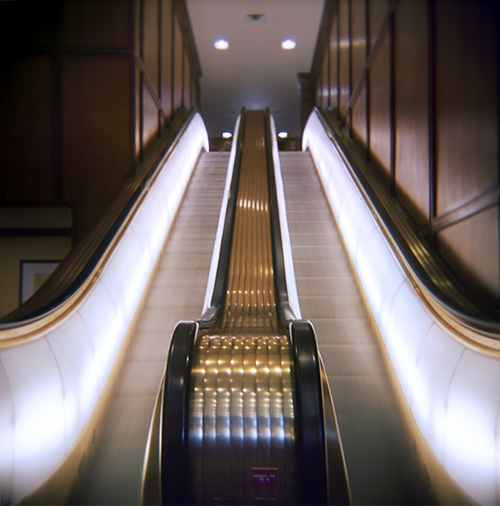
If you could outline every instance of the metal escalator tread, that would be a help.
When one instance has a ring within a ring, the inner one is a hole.
[[[264,139],[264,114],[260,111],[248,111],[247,116],[227,291],[220,317],[214,328],[199,333],[192,367],[188,433],[189,465],[192,472],[192,502],[196,504],[221,502],[242,504],[269,499],[284,504],[295,502],[294,397],[292,348],[286,330],[279,323],[276,308],[269,211],[268,178]]]

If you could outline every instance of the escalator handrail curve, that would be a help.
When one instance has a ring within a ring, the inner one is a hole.
[[[313,328],[309,321],[295,320],[290,326],[290,336],[293,348],[295,383],[295,392],[297,420],[297,474],[299,478],[297,484],[298,504],[327,504],[327,484],[326,441],[324,419],[323,397],[320,374],[320,366],[316,340]]]
[[[198,328],[197,322],[180,322],[175,329],[171,342],[164,379],[163,397],[161,406],[160,449],[160,472],[161,494],[163,504],[184,504],[188,503],[189,492],[187,443],[188,439],[188,425],[192,355]]]
[[[70,282],[48,302],[36,307],[27,314],[22,314],[13,318],[7,317],[0,322],[0,342],[5,339],[10,340],[11,335],[1,336],[15,331],[15,341],[22,339],[24,334],[29,334],[35,327],[38,333],[46,323],[43,319],[49,319],[48,324],[52,321],[51,316],[65,312],[80,299],[82,290],[91,285],[96,276],[112,253],[122,232],[131,221],[142,200],[146,195],[157,177],[166,161],[177,145],[194,117],[198,113],[197,109],[192,109],[187,114],[182,124],[168,140],[168,143],[155,158],[150,167],[138,180],[133,180],[123,191],[130,194],[117,214],[111,217],[111,224],[109,224],[110,218],[107,214],[102,218],[96,229],[103,223],[105,227],[105,233],[96,246],[92,245],[89,252],[85,252],[86,243],[82,244],[77,254],[81,251],[84,258],[81,266],[76,274],[72,274]],[[69,271],[74,267],[69,263],[63,262],[63,266]],[[60,270],[59,276],[64,284],[65,273]],[[117,213],[115,209],[111,206],[109,214]],[[143,172],[138,168],[137,173]]]

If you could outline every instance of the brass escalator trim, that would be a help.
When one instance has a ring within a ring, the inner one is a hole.
[[[268,175],[264,138],[264,112],[248,110],[247,114],[226,297],[219,320],[212,329],[200,333],[197,340],[191,375],[191,391],[189,417],[189,466],[192,473],[192,502],[197,503],[229,502],[242,504],[262,500],[272,500],[282,504],[295,502],[295,451],[294,447],[295,429],[293,365],[292,350],[287,332],[280,324],[276,308],[269,208]]]

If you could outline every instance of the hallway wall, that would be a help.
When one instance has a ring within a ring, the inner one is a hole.
[[[134,175],[145,156],[184,113],[199,103],[199,80],[201,71],[184,2],[180,0],[69,0],[47,3],[29,0],[0,3],[0,35],[3,64],[0,86],[0,207],[33,206],[34,212],[41,205],[71,206],[73,227],[69,233],[74,247],[87,236],[126,183]],[[9,300],[0,299],[0,316],[15,308],[19,299],[17,285],[3,288]],[[25,238],[25,231],[5,231],[0,223],[0,243],[5,250],[12,241],[12,235]],[[5,270],[19,269],[20,258],[13,254]],[[23,257],[37,259],[36,244]],[[1,242],[6,236],[10,238],[8,245]]]
[[[381,174],[389,190],[406,209],[421,233],[464,283],[483,298],[496,302],[500,301],[499,257],[499,60],[500,7],[497,2],[486,0],[444,0],[416,2],[412,0],[327,0],[312,72],[315,84],[315,102],[318,107],[332,111],[336,121],[343,123],[374,170]]]

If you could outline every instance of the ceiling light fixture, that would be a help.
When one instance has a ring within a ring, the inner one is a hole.
[[[286,139],[288,136],[288,132],[284,131],[280,131],[278,134],[278,137],[281,139]]]
[[[288,38],[286,39],[284,39],[281,44],[282,49],[286,50],[290,50],[295,48],[296,46],[296,41],[292,39]]]
[[[232,133],[228,131],[224,131],[223,133],[222,131],[222,138],[226,139],[230,139],[232,137]]]
[[[229,45],[229,42],[221,37],[214,42],[214,47],[219,50],[224,50],[228,49]]]

